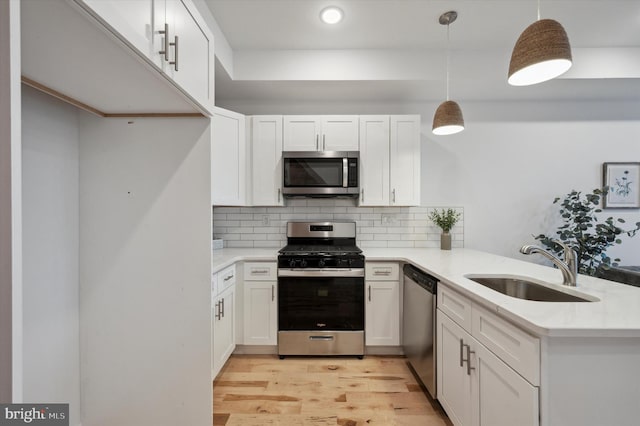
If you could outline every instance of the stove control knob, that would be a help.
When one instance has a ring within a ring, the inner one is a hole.
[[[320,259],[318,262],[318,267],[322,268],[323,267],[325,266],[325,261],[324,259]]]
[[[294,259],[290,259],[289,262],[289,267],[294,268],[296,265],[296,260]]]
[[[303,259],[303,260],[300,261],[300,267],[304,268],[305,267],[307,266],[307,261]]]

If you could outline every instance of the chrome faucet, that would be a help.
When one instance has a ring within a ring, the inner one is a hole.
[[[553,240],[553,242],[561,246],[564,251],[564,261],[548,251],[536,245],[525,245],[521,247],[520,252],[527,255],[535,253],[539,253],[553,262],[561,271],[563,278],[563,285],[574,287],[576,286],[577,268],[577,253],[573,248],[558,240]]]

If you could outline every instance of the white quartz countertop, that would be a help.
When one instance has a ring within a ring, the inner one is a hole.
[[[398,261],[410,263],[439,279],[446,284],[484,307],[493,311],[537,335],[553,337],[640,337],[640,288],[582,275],[577,277],[577,288],[562,286],[561,272],[557,269],[528,262],[468,249],[454,249],[450,251],[434,249],[400,248],[368,248],[363,250],[367,261]],[[560,290],[598,300],[594,302],[542,302],[522,300],[501,294],[466,278],[467,274],[523,276]],[[276,261],[278,249],[261,249],[245,248],[216,250],[213,255],[213,267],[214,273],[238,261]]]

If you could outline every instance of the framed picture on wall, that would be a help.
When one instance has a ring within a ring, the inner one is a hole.
[[[603,200],[603,208],[640,208],[640,162],[633,162],[629,163],[619,162],[607,162],[603,164],[603,186],[608,187],[608,192],[606,196]]]

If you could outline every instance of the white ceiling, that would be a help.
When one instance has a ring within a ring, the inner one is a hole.
[[[458,11],[458,20],[450,26],[451,52],[451,97],[460,102],[490,100],[640,100],[640,0],[541,0],[541,17],[556,19],[565,27],[573,47],[574,67],[561,78],[535,86],[514,88],[505,83],[511,50],[518,36],[537,17],[536,0],[466,0],[462,1],[406,0],[205,0],[233,52],[233,61],[218,66],[216,80],[217,98],[262,101],[296,99],[316,100],[407,101],[437,101],[445,98],[446,27],[438,23],[439,15],[449,10]],[[319,11],[329,5],[337,5],[345,11],[345,19],[334,27],[319,22]]]

